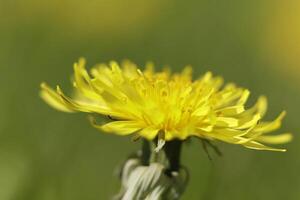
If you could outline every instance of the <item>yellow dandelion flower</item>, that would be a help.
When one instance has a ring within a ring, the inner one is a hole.
[[[245,105],[250,93],[247,89],[241,88],[232,83],[223,85],[223,79],[219,77],[214,77],[210,71],[198,79],[193,81],[191,67],[185,67],[181,73],[173,74],[167,69],[160,72],[155,72],[152,64],[147,64],[143,72],[136,65],[128,61],[119,64],[113,61],[108,64],[101,64],[93,67],[89,74],[85,68],[85,61],[82,57],[79,62],[74,64],[74,81],[75,95],[71,98],[66,96],[58,85],[55,91],[43,83],[41,85],[41,97],[51,106],[61,111],[68,112],[79,112],[94,113],[111,117],[114,121],[99,125],[93,120],[93,126],[103,131],[123,135],[136,134],[141,137],[151,140],[158,137],[161,145],[166,141],[175,139],[184,140],[192,136],[210,140],[218,140],[229,143],[242,145],[248,148],[262,150],[285,151],[284,149],[279,149],[266,146],[262,143],[277,144],[289,142],[293,136],[289,133],[278,135],[265,135],[279,128],[285,112],[281,113],[275,120],[266,122],[261,121],[267,109],[267,99],[263,96],[259,97],[256,104],[252,107],[246,109]]]

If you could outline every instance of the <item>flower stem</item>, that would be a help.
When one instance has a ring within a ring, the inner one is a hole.
[[[144,138],[142,141],[142,149],[141,160],[141,164],[146,166],[150,164],[149,163],[151,152],[149,141],[145,140]]]
[[[168,174],[173,171],[178,172],[180,168],[180,159],[181,151],[182,141],[178,140],[171,140],[173,141],[166,142],[166,143],[163,149],[165,153],[169,163],[169,167],[167,170],[167,174]]]

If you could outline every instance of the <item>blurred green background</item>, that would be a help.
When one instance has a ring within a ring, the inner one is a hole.
[[[58,112],[47,106],[38,96],[40,82],[46,81],[52,86],[59,84],[67,91],[71,90],[70,78],[72,71],[72,65],[81,55],[87,58],[89,66],[114,59],[119,61],[128,58],[141,65],[150,59],[160,66],[167,64],[175,71],[179,71],[186,64],[194,65],[195,77],[209,70],[252,91],[251,103],[261,94],[266,94],[269,99],[269,111],[266,119],[273,119],[281,110],[286,109],[288,113],[281,132],[292,131],[295,137],[293,142],[284,146],[289,150],[285,153],[265,152],[246,149],[239,146],[217,143],[225,156],[221,157],[213,156],[213,161],[209,161],[200,144],[196,141],[184,146],[182,162],[190,169],[191,180],[183,199],[188,200],[267,200],[296,200],[300,199],[300,162],[299,157],[300,143],[298,139],[299,128],[300,74],[300,1],[260,0],[245,1],[235,0],[222,1],[206,0],[150,0],[146,1],[132,0],[89,0],[85,1],[73,0],[0,0],[0,88],[1,92],[0,103],[0,200],[84,200],[109,199],[119,188],[117,177],[113,175],[116,168],[128,154],[139,148],[139,143],[131,142],[130,138],[122,137],[100,133],[89,125],[84,114],[69,114]]]

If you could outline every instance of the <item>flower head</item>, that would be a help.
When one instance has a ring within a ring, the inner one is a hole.
[[[136,134],[141,137],[151,140],[158,137],[161,142],[176,139],[183,140],[192,136],[210,140],[218,140],[234,144],[239,144],[249,148],[261,150],[273,150],[284,151],[284,149],[277,149],[266,146],[262,143],[278,144],[288,142],[291,138],[291,134],[287,133],[279,135],[265,135],[279,128],[285,112],[281,113],[275,120],[266,122],[261,121],[267,109],[267,101],[265,97],[259,97],[255,105],[247,109],[245,105],[250,93],[247,89],[241,88],[232,83],[223,85],[223,78],[213,76],[209,71],[198,79],[193,81],[191,67],[185,67],[182,72],[173,74],[167,69],[160,72],[155,72],[152,64],[147,64],[143,72],[136,65],[128,61],[119,64],[113,61],[108,64],[100,64],[92,68],[89,74],[85,68],[85,59],[80,59],[78,63],[74,64],[74,72],[73,84],[75,93],[72,98],[66,96],[58,85],[55,91],[42,82],[41,86],[41,97],[49,104],[56,109],[67,112],[81,112],[94,113],[107,116],[114,121],[98,125],[92,120],[94,127],[103,131],[123,135]]]

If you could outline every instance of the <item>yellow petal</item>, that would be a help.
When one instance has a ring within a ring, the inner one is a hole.
[[[198,116],[199,117],[207,115],[210,110],[210,107],[208,106],[200,106],[200,107],[196,109],[193,113],[194,116]]]
[[[236,144],[240,142],[244,138],[236,137],[242,134],[243,132],[238,130],[230,129],[225,129],[219,128],[221,129],[215,129],[211,132],[207,133],[201,133],[204,134],[206,136],[220,140],[226,142]]]
[[[257,114],[253,116],[248,116],[247,118],[243,118],[239,120],[239,124],[238,129],[246,129],[254,126],[258,124],[258,123],[261,118],[260,114]]]
[[[61,98],[54,90],[49,87],[48,87],[46,83],[42,83],[41,86],[42,90],[40,91],[40,95],[43,100],[48,104],[54,108],[61,111],[66,112],[75,112],[75,110],[71,107],[64,103],[64,102]]]
[[[140,130],[142,128],[142,124],[138,122],[134,121],[115,121],[103,125],[99,125],[93,124],[94,127],[101,130],[107,132],[111,132],[120,135],[126,135],[131,134],[135,132]]]
[[[123,115],[117,112],[112,111],[110,108],[104,105],[100,105],[90,104],[91,103],[75,100],[74,100],[66,96],[62,91],[58,85],[57,87],[57,93],[61,98],[62,102],[67,106],[73,110],[78,111],[90,113],[98,113],[104,115],[111,115],[119,117],[123,117]]]
[[[260,142],[274,144],[279,144],[286,143],[291,141],[293,137],[292,138],[292,134],[288,133],[283,133],[285,134],[275,135],[265,135],[259,136],[256,140]]]
[[[234,118],[226,117],[217,117],[216,126],[223,127],[234,127],[238,126],[238,121],[239,123],[238,119]]]
[[[250,93],[250,91],[248,90],[244,90],[241,97],[238,102],[237,104],[240,105],[244,105],[249,97]]]
[[[262,118],[265,114],[267,109],[267,98],[264,96],[260,96],[254,106],[249,109],[248,109],[239,116],[242,117],[255,114],[260,114],[260,115]]]
[[[244,146],[251,149],[260,150],[264,150],[275,151],[284,152],[287,150],[285,149],[281,149],[269,147],[262,144],[258,142],[252,141],[249,142],[242,145]]]
[[[93,89],[91,85],[91,80],[84,66],[85,65],[85,61],[82,57],[80,60],[79,58],[79,62],[74,64],[74,77],[75,81],[74,86],[87,98],[89,98],[97,100],[101,98]]]
[[[148,127],[147,127],[139,131],[139,134],[145,138],[149,140],[153,140],[156,136],[159,130],[159,129],[155,127],[150,126]]]
[[[212,125],[203,125],[196,128],[200,130],[200,131],[211,132],[212,131],[214,126]]]
[[[239,114],[245,111],[245,110],[244,106],[240,105],[236,105],[238,106],[234,106],[226,107],[215,111],[218,112],[222,115],[227,116],[231,116]]]
[[[286,113],[284,110],[274,121],[270,122],[262,122],[259,124],[258,125],[254,130],[254,132],[258,132],[267,133],[275,130],[279,128],[280,128],[281,124],[283,118],[285,117]]]
[[[261,96],[261,98],[260,96],[256,105],[257,107],[257,112],[263,117],[265,115],[267,108],[267,98],[265,96]]]

